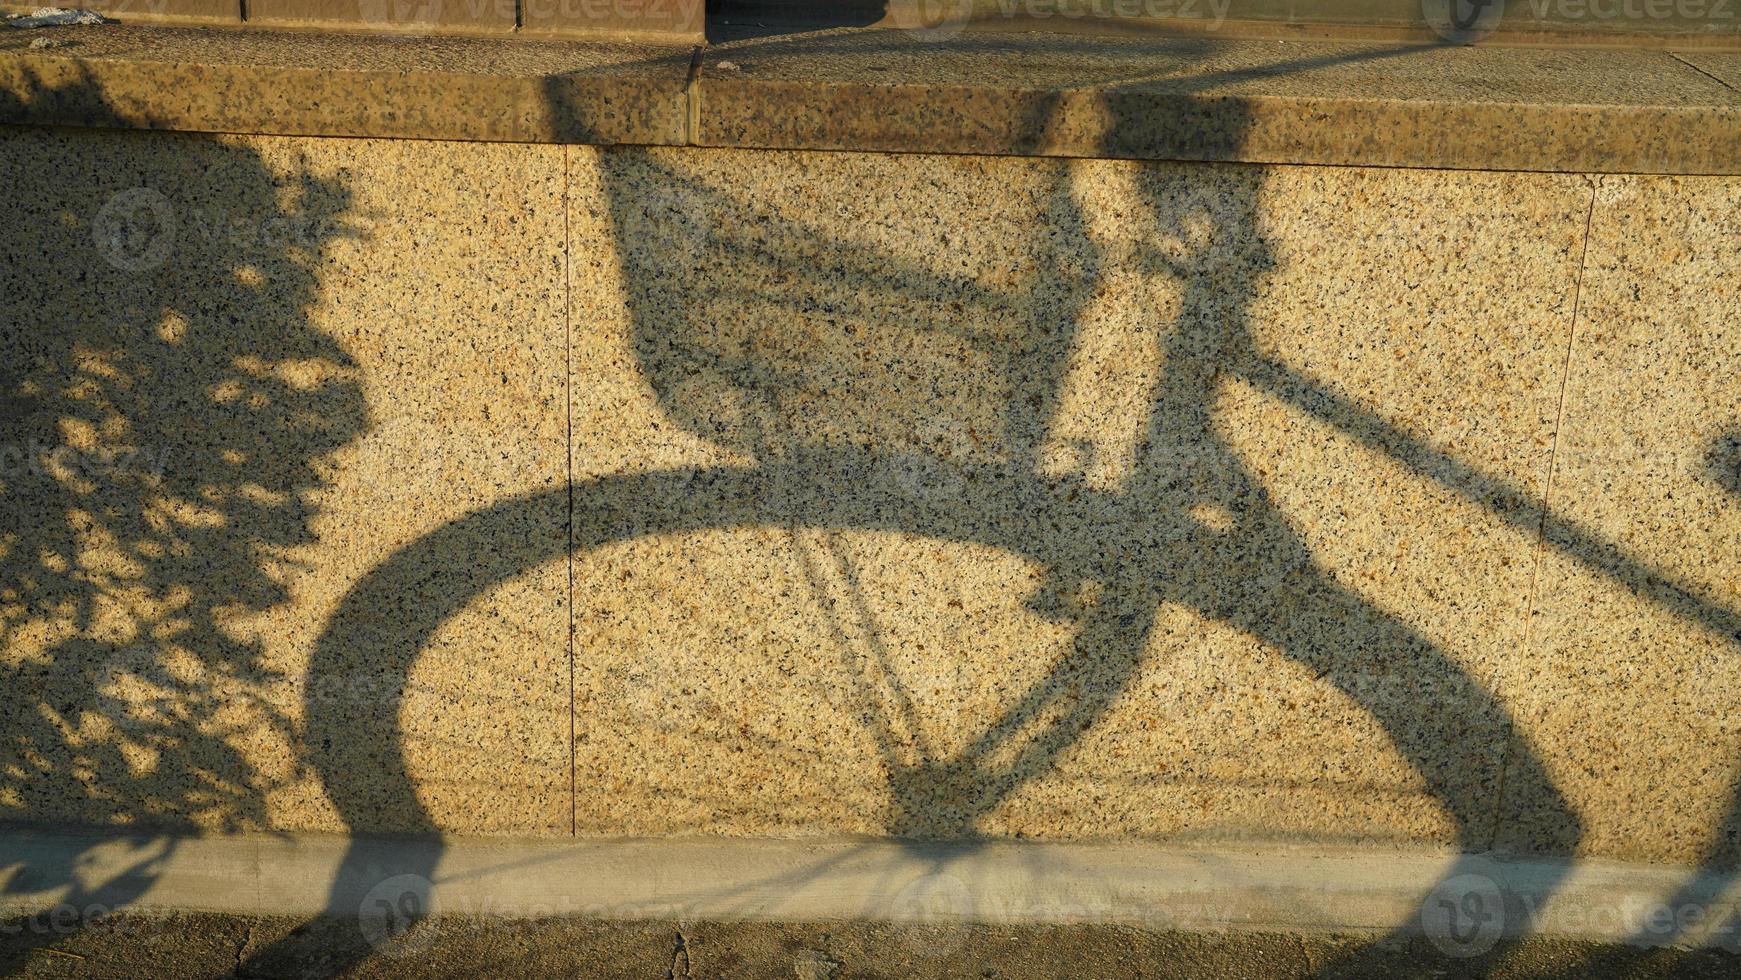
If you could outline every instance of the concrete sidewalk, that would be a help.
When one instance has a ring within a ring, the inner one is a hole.
[[[12,832],[0,835],[0,972],[39,976],[385,976],[864,977],[1736,976],[1741,970],[1733,934],[1738,923],[1726,877],[1692,869],[1597,860],[1561,861],[1414,849],[1007,842],[941,845],[859,840],[353,841],[335,837],[76,837]]]
[[[359,934],[354,920],[196,914],[115,916],[87,930],[51,938],[13,932],[0,939],[0,963],[27,977],[240,977],[259,978],[487,976],[633,978],[797,978],[803,980],[898,977],[1045,978],[1109,978],[1502,977],[1511,978],[1734,977],[1741,968],[1741,957],[1716,951],[1652,950],[1551,938],[1527,940],[1501,958],[1451,959],[1420,938],[1380,944],[1367,937],[1266,933],[1186,934],[1117,926],[926,926],[879,923],[616,923],[571,918],[522,921],[436,920],[419,925],[398,949],[371,950],[353,965]]]

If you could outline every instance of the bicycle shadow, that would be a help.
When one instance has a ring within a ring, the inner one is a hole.
[[[1574,853],[1581,824],[1494,696],[1424,636],[1335,579],[1316,558],[1213,418],[1219,386],[1237,375],[1533,531],[1542,513],[1530,494],[1440,454],[1344,398],[1268,358],[1253,342],[1248,313],[1274,262],[1259,213],[1260,172],[1239,166],[1144,180],[1139,221],[1152,231],[1145,268],[1177,285],[1177,308],[1145,329],[1156,371],[1142,395],[1145,418],[1113,483],[1091,477],[1093,452],[1050,438],[1078,322],[1099,288],[1097,247],[1063,182],[1044,198],[1050,254],[1035,259],[1027,280],[1001,289],[811,231],[769,209],[716,229],[688,219],[743,207],[653,154],[603,153],[604,184],[636,356],[664,414],[692,435],[753,457],[754,466],[686,467],[592,479],[569,488],[572,554],[659,533],[774,528],[822,532],[823,547],[794,549],[818,593],[825,579],[846,583],[847,613],[831,620],[888,781],[883,831],[896,839],[973,841],[985,817],[1057,765],[1128,689],[1147,653],[1158,609],[1180,607],[1277,649],[1368,712],[1449,817],[1460,850],[1477,853],[1492,845],[1498,767],[1469,764],[1510,743],[1507,785],[1540,804],[1552,853]],[[998,548],[1045,570],[1028,605],[1072,626],[1068,651],[965,744],[943,752],[917,738],[910,699],[885,669],[853,561],[827,545],[827,532],[886,531]],[[491,543],[551,501],[543,497],[507,500],[444,526],[369,572],[329,619],[314,665],[365,658],[391,676],[405,676],[440,624],[494,584],[565,552],[508,558]],[[335,805],[359,834],[389,811],[396,827],[438,836],[408,771],[391,763],[401,741],[394,715],[323,717],[312,711],[304,741]],[[356,910],[386,873],[414,883],[403,909],[426,908],[439,849],[410,866],[384,870],[362,857],[345,862],[328,908]],[[464,556],[467,587],[420,606],[410,622],[379,617],[442,557]],[[1237,147],[1249,123],[1243,102],[1218,98],[1206,141]],[[1114,137],[1147,123],[1145,105],[1113,88],[1105,101]],[[940,418],[976,445],[959,453],[916,444],[910,435]],[[363,771],[323,748],[350,741],[379,746],[387,766]],[[1185,83],[1206,96],[1240,79],[1290,70],[1285,66],[1211,73]],[[863,54],[883,42],[854,38],[822,43]],[[1179,42],[1182,63],[1214,49],[1205,42]],[[1052,106],[1039,106],[1030,129],[1042,134]],[[1502,959],[1509,942],[1471,964]],[[975,377],[958,369],[966,361],[989,370]],[[1407,698],[1386,682],[1406,677]]]
[[[888,781],[881,830],[898,840],[971,842],[986,835],[984,820],[1058,765],[1125,695],[1152,647],[1159,609],[1182,608],[1278,651],[1368,712],[1448,817],[1461,851],[1492,846],[1498,768],[1468,764],[1507,744],[1506,789],[1538,803],[1546,853],[1575,854],[1582,824],[1495,696],[1422,634],[1334,578],[1214,416],[1220,390],[1235,377],[1332,427],[1656,600],[1687,620],[1734,631],[1735,617],[1585,529],[1544,512],[1532,493],[1434,449],[1337,392],[1276,362],[1253,340],[1252,311],[1276,262],[1264,228],[1257,169],[1230,166],[1144,176],[1135,220],[1153,244],[1140,264],[1175,289],[1176,302],[1138,330],[1155,371],[1142,380],[1140,424],[1122,455],[1053,432],[1082,322],[1102,288],[1107,263],[1066,180],[1036,198],[1047,242],[1021,274],[999,286],[825,234],[750,204],[750,220],[709,228],[700,216],[741,211],[747,205],[654,152],[614,149],[599,156],[636,357],[664,415],[689,434],[755,459],[751,466],[678,467],[588,479],[559,493],[574,518],[569,541],[540,554],[498,545],[551,508],[553,494],[506,500],[440,527],[368,572],[332,612],[309,672],[366,662],[388,677],[406,678],[440,626],[490,588],[534,565],[661,533],[783,528],[815,592],[838,591],[847,601],[828,608],[832,630]],[[922,738],[911,695],[888,668],[858,564],[828,536],[845,532],[890,532],[995,548],[1044,570],[1026,605],[1071,629],[1067,651],[964,743],[943,748]],[[420,801],[393,705],[339,715],[311,700],[299,739],[340,815],[359,838],[384,828],[439,840],[441,829]],[[327,908],[339,916],[366,909],[385,879],[406,878],[410,891],[385,903],[415,919],[438,878],[439,842],[394,868],[360,838],[333,882]],[[1209,73],[1182,83],[1215,103],[1205,146],[1237,147],[1251,124],[1248,105],[1216,89],[1281,67]],[[1110,141],[1150,122],[1146,105],[1114,86],[1105,99],[1111,156],[1129,150]],[[383,951],[352,928],[346,936],[324,933],[334,971]],[[268,969],[295,954],[305,934],[253,955],[249,969]],[[879,39],[790,42],[861,54],[881,50]],[[447,563],[464,584],[431,595],[428,570]],[[1365,969],[1382,960],[1360,953],[1324,972]],[[1508,955],[1505,943],[1465,964],[1476,972]],[[1179,61],[1205,57],[1213,43],[1179,42]],[[1042,134],[1053,106],[1039,105],[1029,130]],[[939,418],[966,443],[934,438]],[[572,115],[553,86],[552,114]],[[358,744],[380,765],[358,766]]]

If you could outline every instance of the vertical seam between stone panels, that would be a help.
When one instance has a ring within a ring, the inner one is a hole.
[[[691,57],[685,84],[685,107],[683,145],[693,146],[698,145],[700,122],[700,76],[703,53],[703,47],[698,45],[692,48]]]
[[[568,698],[569,802],[568,811],[571,837],[577,835],[577,752],[575,742],[576,689],[574,529],[573,392],[572,294],[571,184],[570,163],[575,147],[562,146],[563,280],[564,356],[564,382],[563,386],[565,421],[564,437],[566,500],[567,623],[566,640],[568,675]]]
[[[1544,481],[1538,526],[1533,545],[1533,562],[1526,597],[1520,655],[1527,661],[1532,645],[1534,616],[1542,567],[1545,559],[1545,533],[1552,506],[1552,494],[1557,467],[1559,443],[1565,422],[1565,411],[1578,321],[1581,314],[1581,293],[1586,271],[1593,216],[1599,188],[1599,176],[1585,175],[1590,185],[1567,337],[1561,368],[1553,428],[1550,438],[1549,455]],[[1497,789],[1490,845],[1497,842],[1504,809],[1506,778],[1512,755],[1512,741],[1520,736],[1516,731],[1509,731],[1503,749]],[[1509,678],[1517,674],[1515,666],[1505,674]]]

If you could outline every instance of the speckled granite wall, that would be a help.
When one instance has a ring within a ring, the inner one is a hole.
[[[1741,527],[1734,180],[784,152],[151,136],[9,130],[0,153],[29,186],[0,205],[7,450],[0,818],[297,829],[440,829],[493,833],[995,836],[1403,840],[1706,861],[1723,860],[1740,739],[1730,723]]]
[[[1524,666],[1527,678],[1511,695],[1524,737],[1538,746],[1562,792],[1579,803],[1587,825],[1590,852],[1741,865],[1741,798],[1736,795],[1741,749],[1741,681],[1735,670],[1741,650],[1741,348],[1741,184],[1730,178],[1628,178],[1602,177],[1595,198],[1580,314],[1566,388],[1552,494],[1556,514],[1548,526]],[[1508,843],[1528,847],[1543,834],[1532,798],[1508,795],[1502,822]]]

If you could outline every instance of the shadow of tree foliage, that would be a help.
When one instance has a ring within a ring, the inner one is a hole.
[[[61,887],[60,914],[102,912],[145,886],[177,833],[267,830],[269,794],[304,772],[297,758],[296,680],[265,660],[258,618],[284,603],[297,547],[309,543],[328,458],[367,426],[362,384],[347,353],[307,322],[327,244],[343,235],[351,196],[342,182],[270,164],[240,139],[20,128],[0,134],[10,180],[0,207],[0,501],[0,650],[0,823],[111,828],[140,858],[127,882],[92,881],[80,867],[23,867],[0,856],[0,892]],[[10,94],[0,112],[15,119],[38,100],[83,105],[92,123],[117,125],[87,78]],[[36,917],[10,924],[0,951],[1,973],[60,930]],[[284,757],[270,768],[248,746]]]

